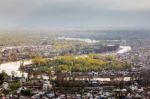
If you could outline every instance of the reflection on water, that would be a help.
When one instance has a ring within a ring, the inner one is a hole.
[[[20,65],[20,61],[15,61],[17,62],[10,62],[4,63],[0,65],[0,72],[5,71],[8,75],[12,75],[13,71],[15,75],[20,77],[21,76],[21,72],[19,70]],[[27,65],[32,63],[31,60],[25,60],[24,63],[24,65]]]

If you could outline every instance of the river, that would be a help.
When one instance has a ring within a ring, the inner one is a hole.
[[[0,65],[0,72],[4,71],[5,72],[9,75],[13,75],[11,74],[13,73],[16,75],[14,76],[21,77],[22,74],[19,70],[20,65],[20,61],[16,61],[14,62],[10,62],[4,63]],[[32,61],[30,60],[25,60],[24,63],[24,65],[27,65],[32,63]],[[25,75],[26,77],[26,74]]]
[[[132,47],[131,49],[131,46],[120,46],[118,51],[117,54],[121,54],[131,51]]]

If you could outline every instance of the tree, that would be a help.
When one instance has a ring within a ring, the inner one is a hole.
[[[7,74],[3,71],[4,72],[0,73],[0,85],[2,85],[7,76]]]
[[[16,91],[20,86],[20,82],[14,82],[10,84],[10,87],[11,91]]]
[[[21,94],[25,96],[30,96],[32,92],[30,89],[23,89],[25,90],[21,90]]]
[[[59,65],[57,69],[57,72],[61,73],[65,73],[70,71],[70,69],[68,65]]]
[[[48,60],[48,59],[40,57],[36,57],[32,59],[32,63],[39,66],[42,64],[46,64]]]
[[[49,80],[51,80],[52,74],[52,68],[49,68],[48,71]]]

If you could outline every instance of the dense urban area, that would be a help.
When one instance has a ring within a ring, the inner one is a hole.
[[[81,30],[69,31],[46,31],[42,32],[32,31],[2,31],[0,34],[0,88],[0,96],[4,99],[150,99],[150,51],[149,53],[150,47],[149,45],[150,41],[150,31],[146,30]]]

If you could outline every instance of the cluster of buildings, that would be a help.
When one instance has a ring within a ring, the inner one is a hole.
[[[8,61],[14,61],[23,59],[27,59],[31,58],[32,55],[36,55],[44,57],[48,57],[48,58],[59,55],[64,55],[68,54],[79,55],[93,53],[100,53],[116,51],[119,47],[119,45],[105,45],[107,46],[102,45],[98,45],[92,44],[93,45],[89,45],[85,47],[83,47],[76,45],[72,48],[72,47],[65,49],[61,49],[57,50],[51,45],[45,45],[29,46],[19,46],[5,47],[1,48],[0,55],[0,60],[3,61],[7,62]]]
[[[45,74],[47,79],[43,78],[43,74],[39,75],[37,79],[34,75],[34,70],[32,73],[33,76],[31,78],[27,78],[22,75],[22,77],[15,77],[9,76],[4,82],[0,88],[0,94],[2,98],[3,99],[150,99],[150,88],[149,84],[145,85],[145,80],[140,76],[142,69],[142,68],[150,66],[150,55],[149,48],[144,48],[140,49],[131,49],[133,50],[125,53],[117,54],[120,59],[134,65],[134,67],[129,70],[115,71],[117,70],[104,70],[100,72],[94,72],[94,71],[86,73],[74,73],[62,74],[58,77],[63,79],[57,81],[61,83],[63,83],[61,81],[74,81],[75,84],[77,80],[85,83],[87,85],[83,87],[85,88],[78,88],[81,90],[72,92],[71,91],[74,87],[72,86],[71,88],[65,86],[60,88],[61,92],[58,87],[54,81],[58,79],[50,79],[48,78],[49,74]],[[8,59],[8,57],[10,57],[12,53],[26,53],[35,52],[42,53],[43,56],[48,57],[58,54],[58,55],[62,55],[66,53],[72,54],[81,54],[96,53],[100,53],[110,51],[114,51],[118,50],[119,46],[119,45],[98,46],[98,45],[87,46],[87,47],[81,49],[78,45],[75,49],[62,50],[59,52],[53,52],[53,47],[50,45],[42,45],[40,46],[34,46],[12,47],[8,47],[1,49],[2,57]],[[10,91],[11,87],[11,86],[14,82],[18,82],[19,86],[14,91]],[[57,78],[58,75],[53,74],[52,78]],[[26,58],[28,58],[22,56],[21,59]]]
[[[11,58],[15,60],[12,61],[18,60],[31,58],[30,57],[30,55],[35,55],[33,54],[41,55],[46,57],[51,56],[52,51],[53,53],[52,46],[53,45],[38,45],[40,46],[36,45],[38,46],[19,46],[5,47],[1,48],[1,52],[0,50],[1,55],[0,56],[2,57],[0,57],[2,61],[8,61],[9,58],[11,61]]]
[[[133,64],[135,68],[139,69],[139,68],[143,69],[141,68],[149,68],[150,64],[150,50],[149,52],[150,48],[150,47],[145,47],[141,48],[137,48],[131,49],[133,50],[126,53],[119,55],[117,56],[124,61],[129,62],[127,63],[132,63]]]
[[[119,49],[119,45],[106,45],[94,44],[90,44],[92,45],[88,45],[83,47],[79,45],[76,45],[72,48],[70,48],[63,50],[60,51],[60,55],[70,54],[77,55],[83,55],[93,53],[97,53],[95,54],[100,53],[114,52],[117,51]]]
[[[72,92],[71,90],[74,90],[74,86],[70,87],[65,86],[63,87],[59,87],[51,80],[46,79],[42,78],[35,78],[33,77],[29,79],[22,77],[8,77],[3,84],[0,89],[0,92],[10,91],[9,93],[4,94],[0,94],[3,98],[4,99],[52,99],[149,99],[150,97],[150,86],[144,86],[139,79],[130,79],[126,80],[122,78],[124,78],[130,75],[129,71],[121,71],[117,72],[113,71],[106,71],[101,73],[95,72],[90,72],[86,74],[82,74],[78,73],[77,79],[72,82],[76,83],[76,81],[80,81],[84,82],[85,86],[81,88],[77,91]],[[19,83],[19,87],[14,91],[11,91],[10,92],[11,84],[16,81]],[[74,77],[74,74],[69,74],[65,75],[60,75],[64,77],[64,79],[69,76]],[[63,83],[60,79],[59,83]],[[133,70],[132,75],[135,73]],[[87,78],[85,79],[83,81],[83,78]],[[68,81],[70,80],[65,79]],[[107,79],[110,78],[109,80]]]

